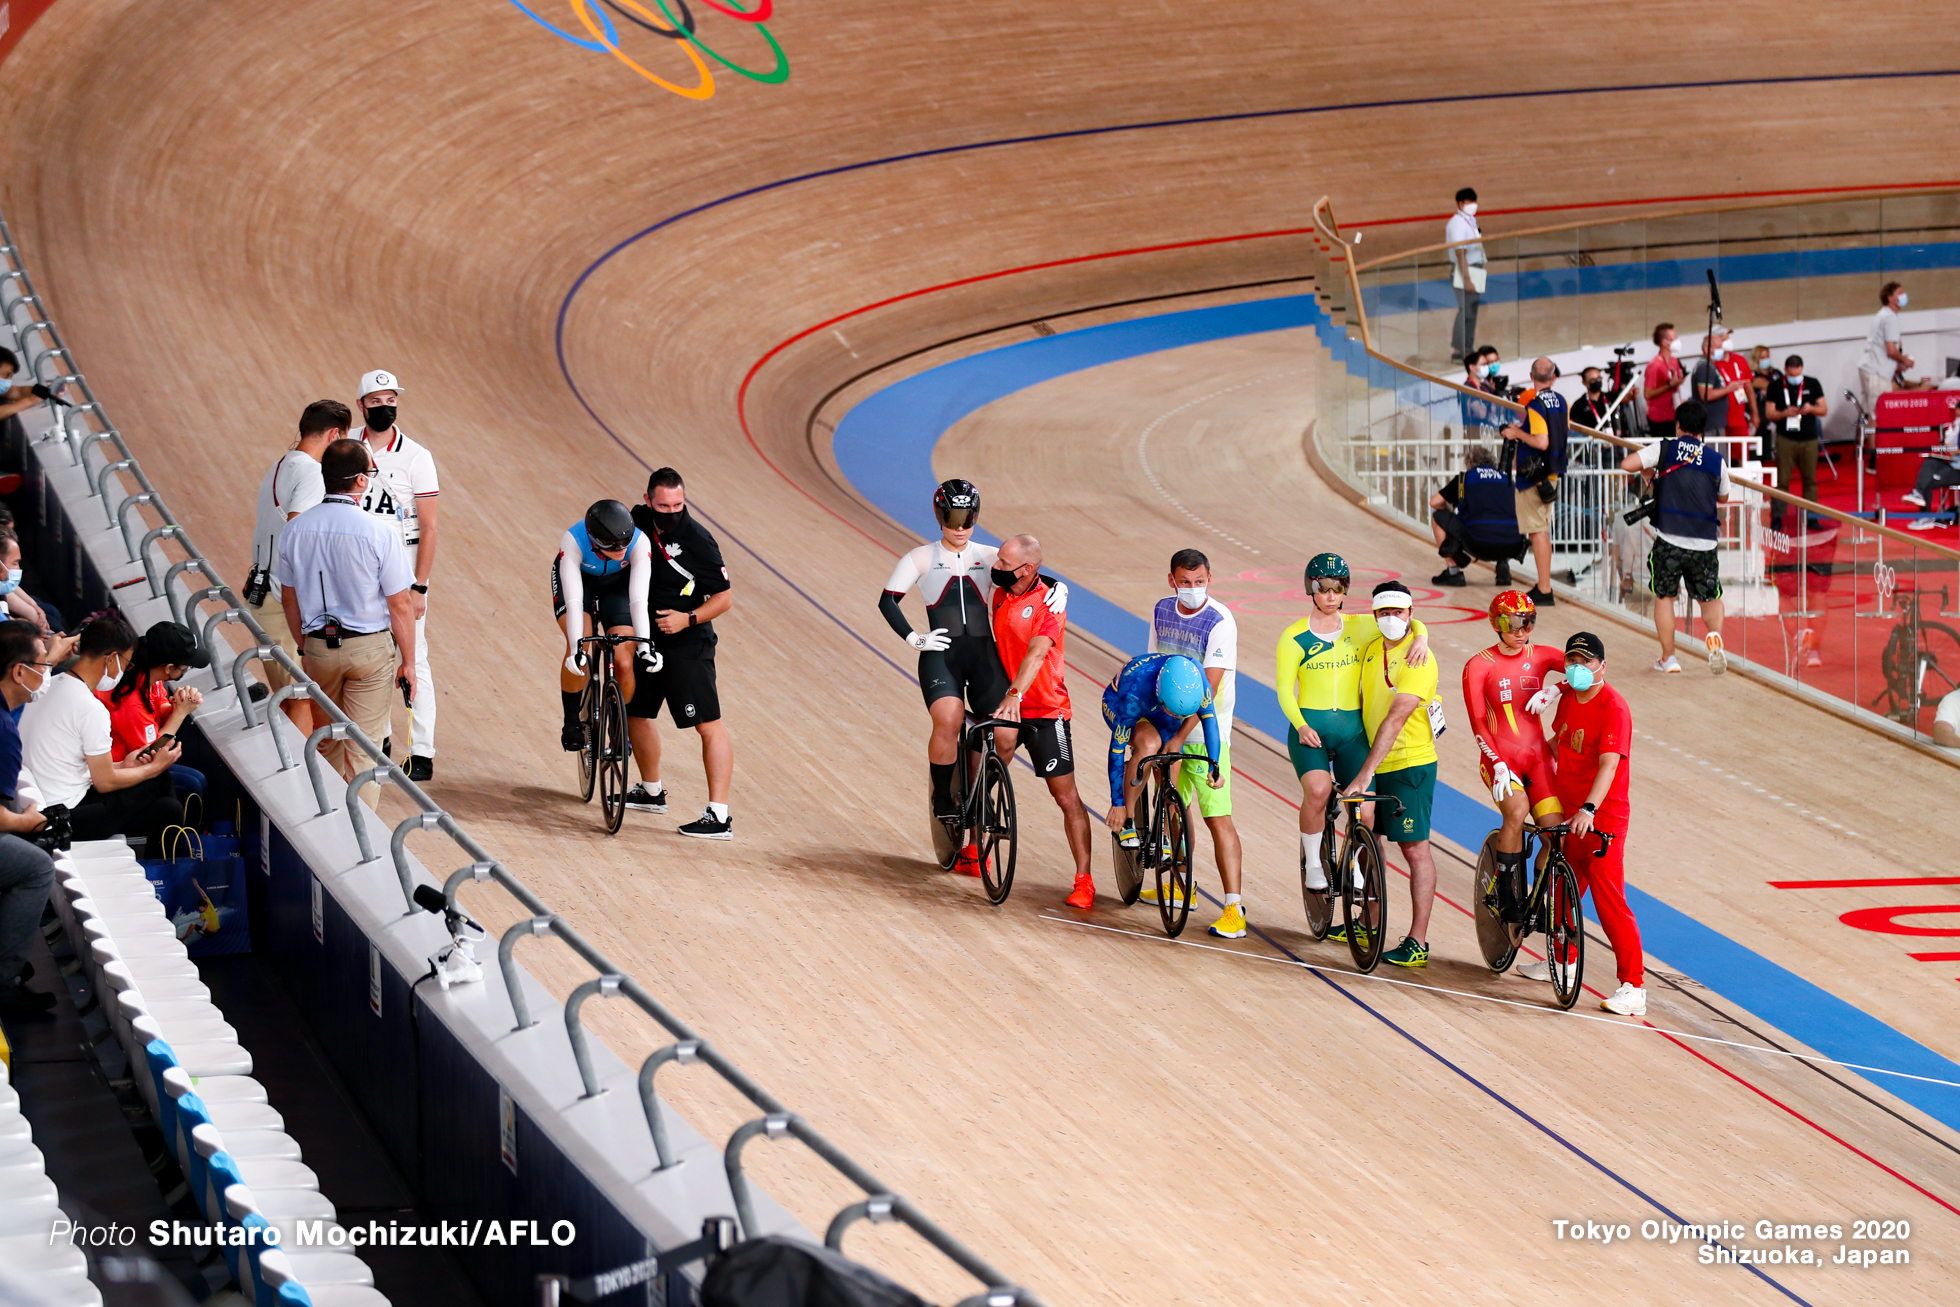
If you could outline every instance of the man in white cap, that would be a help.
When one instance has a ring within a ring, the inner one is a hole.
[[[413,557],[414,581],[412,585],[416,661],[407,774],[418,783],[432,778],[437,707],[426,634],[427,599],[437,540],[439,483],[435,463],[427,448],[406,436],[396,422],[401,387],[394,373],[373,369],[360,378],[358,403],[364,422],[356,436],[367,444],[378,471],[361,500],[364,511],[398,523],[404,543]]]

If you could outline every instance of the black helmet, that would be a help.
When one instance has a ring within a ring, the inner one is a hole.
[[[934,495],[934,513],[942,528],[956,530],[971,528],[977,521],[981,502],[979,489],[966,479],[955,478],[941,483]]]
[[[620,501],[608,499],[596,502],[588,508],[584,521],[589,541],[597,549],[623,548],[630,543],[636,529],[629,509]]]

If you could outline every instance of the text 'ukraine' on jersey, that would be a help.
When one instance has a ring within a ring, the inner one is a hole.
[[[989,603],[994,590],[991,573],[999,552],[996,546],[972,543],[956,554],[937,541],[913,549],[902,555],[884,589],[885,595],[901,598],[917,585],[927,608],[926,630],[944,629],[950,638],[969,637],[991,639]],[[887,620],[892,622],[897,603],[893,598],[880,606],[887,608]]]
[[[999,657],[1010,680],[1017,675],[1034,638],[1045,637],[1053,641],[1019,705],[1023,718],[1072,718],[1072,710],[1064,680],[1066,615],[1048,610],[1049,587],[1038,578],[1029,591],[1019,597],[997,588],[992,596],[992,629]]]
[[[1542,756],[1548,750],[1540,720],[1526,711],[1527,702],[1544,688],[1546,674],[1564,669],[1564,653],[1553,646],[1532,644],[1516,655],[1507,655],[1497,646],[1474,654],[1465,664],[1462,678],[1465,703],[1471,727],[1486,755],[1503,762],[1513,751]]]

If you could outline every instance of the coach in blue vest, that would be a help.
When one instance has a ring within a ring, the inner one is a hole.
[[[1463,570],[1473,558],[1496,563],[1496,585],[1503,587],[1511,585],[1510,562],[1522,557],[1527,543],[1519,532],[1512,483],[1496,466],[1496,457],[1487,447],[1472,444],[1466,452],[1466,469],[1431,496],[1432,530],[1439,553],[1450,565],[1431,581],[1434,585],[1459,587],[1468,584]]]
[[[1682,670],[1674,651],[1674,599],[1684,582],[1707,626],[1706,643],[1710,669],[1715,675],[1726,671],[1721,631],[1723,615],[1717,546],[1721,527],[1719,505],[1729,500],[1730,480],[1721,449],[1702,440],[1708,412],[1701,400],[1683,402],[1676,411],[1677,436],[1649,444],[1621,461],[1623,471],[1652,476],[1652,489],[1657,502],[1653,522],[1656,535],[1650,555],[1650,587],[1656,598],[1654,615],[1661,651],[1654,669],[1673,674]]]

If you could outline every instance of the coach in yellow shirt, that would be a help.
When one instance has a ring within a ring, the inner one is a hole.
[[[1437,697],[1438,671],[1434,657],[1412,667],[1407,659],[1413,645],[1411,592],[1400,581],[1377,584],[1372,593],[1373,614],[1381,635],[1362,650],[1360,678],[1363,722],[1372,744],[1359,774],[1345,792],[1351,795],[1373,790],[1380,796],[1374,805],[1375,831],[1400,846],[1409,866],[1412,906],[1410,933],[1399,946],[1383,954],[1384,960],[1401,967],[1425,967],[1428,959],[1427,932],[1435,892],[1436,874],[1429,839],[1438,761],[1429,706]]]

